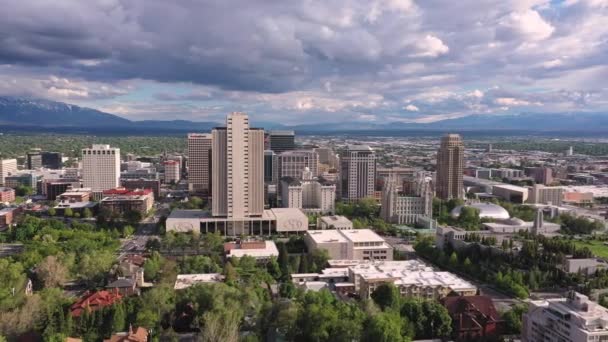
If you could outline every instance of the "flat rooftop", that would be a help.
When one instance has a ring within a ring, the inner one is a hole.
[[[357,229],[355,230],[340,230],[340,234],[341,233],[349,240],[354,243],[363,242],[384,242],[386,241],[370,229]]]
[[[185,274],[177,275],[177,278],[174,287],[175,290],[185,289],[194,285],[204,283],[215,283],[220,282],[224,280],[224,276],[219,273],[208,273],[204,274]]]
[[[318,244],[325,243],[344,243],[348,242],[346,238],[341,234],[339,230],[315,230],[313,231],[308,231],[308,235],[314,242]]]
[[[353,223],[349,220],[349,219],[344,216],[338,215],[332,215],[330,216],[323,216],[319,218],[321,221],[329,225],[349,225]]]

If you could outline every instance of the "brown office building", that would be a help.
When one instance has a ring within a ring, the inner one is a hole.
[[[205,195],[209,195],[211,191],[211,177],[210,173],[211,163],[211,156],[212,138],[211,134],[191,133],[188,136],[188,188],[190,192],[197,193]]]
[[[448,134],[441,138],[441,143],[437,155],[436,188],[436,196],[444,200],[456,198],[463,198],[463,182],[464,160],[464,144],[459,134]]]

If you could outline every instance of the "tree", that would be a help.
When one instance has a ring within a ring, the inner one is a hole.
[[[467,230],[478,230],[480,223],[479,210],[475,208],[471,207],[464,206],[462,207],[457,221],[459,225]]]
[[[364,341],[375,342],[397,342],[404,341],[402,334],[402,323],[400,318],[395,312],[382,312],[370,318],[365,331]]]
[[[85,208],[83,211],[82,217],[85,218],[91,218],[93,216],[92,212],[89,208]]]
[[[231,284],[235,282],[237,279],[238,275],[234,267],[231,262],[227,262],[224,267],[223,275],[225,276],[225,281],[227,284]]]
[[[405,318],[412,323],[415,339],[428,339],[441,338],[450,336],[452,328],[452,321],[446,308],[435,301],[416,298],[404,300],[400,313]]]
[[[111,314],[112,320],[112,332],[120,332],[124,331],[125,328],[126,316],[124,305],[122,303],[118,303],[118,304],[113,305]]]
[[[400,295],[399,291],[394,284],[390,283],[384,283],[377,288],[372,294],[371,296],[375,303],[379,305],[382,310],[391,309],[398,310],[400,306]]]
[[[69,275],[69,271],[57,257],[52,255],[47,257],[37,266],[37,274],[43,282],[45,287],[54,287],[59,286],[64,283],[67,279]]]
[[[33,188],[28,186],[22,185],[20,185],[15,188],[15,195],[21,197],[27,196],[31,196],[34,192]]]
[[[134,227],[130,225],[127,225],[123,227],[122,232],[123,237],[126,238],[132,235],[135,231]]]
[[[65,208],[64,211],[64,216],[67,217],[73,217],[74,215],[74,213],[72,209],[70,208]]]
[[[134,225],[139,223],[142,219],[143,218],[142,213],[136,210],[127,210],[123,215],[123,219],[129,223]]]
[[[311,256],[312,258],[312,263],[317,266],[315,267],[310,267],[310,270],[314,272],[321,272],[323,268],[327,265],[328,260],[330,259],[329,256],[328,251],[324,249],[317,249],[312,252]]]
[[[48,214],[50,216],[55,216],[56,214],[56,209],[52,207],[50,209],[49,207]]]

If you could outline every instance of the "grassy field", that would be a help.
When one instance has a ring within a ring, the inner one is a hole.
[[[605,258],[608,259],[608,245],[604,245],[605,241],[591,240],[593,241],[576,241],[575,243],[577,247],[586,247],[590,249],[597,257]]]

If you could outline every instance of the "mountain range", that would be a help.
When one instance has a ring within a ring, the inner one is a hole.
[[[155,120],[132,121],[118,116],[93,109],[54,101],[16,97],[0,97],[0,130],[35,131],[66,132],[89,132],[126,133],[207,131],[216,126],[223,125],[219,122],[196,122],[185,120],[173,120],[169,121]],[[291,126],[287,126],[276,123],[254,122],[255,126],[276,129],[292,129],[302,133],[354,132],[359,131],[447,131],[517,131],[540,132],[608,132],[608,113],[558,113],[552,114],[522,113],[513,115],[476,115],[428,123],[407,123],[391,122],[382,124],[372,123],[325,123]]]

